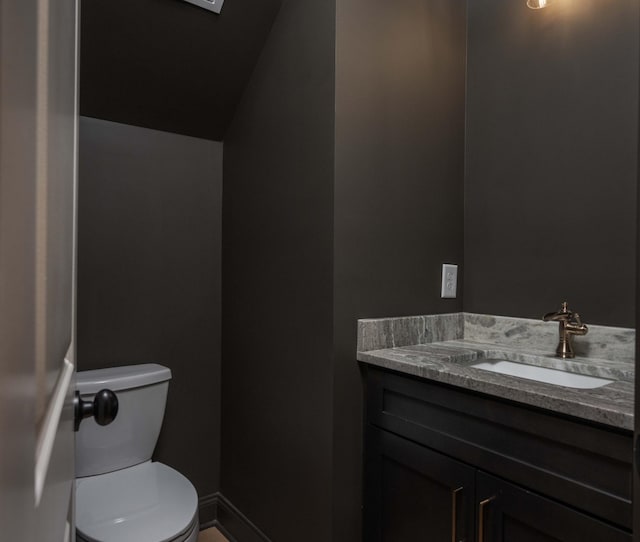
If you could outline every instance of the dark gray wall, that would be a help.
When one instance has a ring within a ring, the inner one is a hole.
[[[362,383],[355,359],[357,318],[409,315],[460,311],[462,299],[440,299],[441,265],[446,262],[463,264],[464,95],[465,89],[465,0],[396,0],[390,3],[378,2],[373,9],[369,0],[343,0],[337,3],[335,194],[334,242],[335,246],[334,329],[334,512],[332,541],[360,541],[362,454]]]
[[[633,495],[632,499],[633,507],[633,521],[632,530],[634,534],[634,542],[640,542],[640,462],[637,452],[637,444],[640,440],[640,400],[634,400],[634,443],[635,451],[633,461],[634,463],[632,484],[633,490]],[[635,298],[636,318],[636,322],[640,322],[640,273],[638,273],[640,258],[640,219],[636,227],[636,266],[636,293]],[[635,390],[640,390],[640,368],[637,361],[640,356],[640,334],[636,333],[636,337],[635,350],[636,354],[635,375]],[[638,193],[637,208],[640,208],[640,190]],[[638,179],[640,184],[640,173]]]
[[[461,301],[439,299],[440,267],[443,262],[462,262],[465,13],[464,2],[406,0],[376,11],[360,0],[339,3],[334,114],[332,8],[306,1],[284,3],[257,69],[225,141],[225,189],[223,261],[223,381],[222,492],[274,541],[357,540],[361,539],[362,387],[355,356],[356,318],[460,310]],[[441,220],[449,225],[443,233]]]
[[[219,489],[220,375],[220,277],[222,144],[214,142],[87,118],[80,119],[78,250],[78,365],[80,370],[152,362],[168,366],[172,371],[166,414],[155,458],[179,470],[193,482],[200,496],[212,494]]]
[[[468,54],[464,306],[469,311],[535,318],[558,307],[565,299],[581,313],[586,322],[634,327],[634,317],[638,104],[638,4],[635,0],[558,2],[540,11],[527,10],[523,1],[487,0],[469,3]]]
[[[89,0],[82,3],[81,18],[81,81],[80,104],[81,114],[123,123],[218,140],[222,139],[280,6],[282,0],[230,0],[223,5],[222,13],[217,15],[181,0]]]
[[[332,228],[334,96],[334,3],[311,0],[287,0],[283,5],[225,140],[224,158],[223,261],[223,364],[222,490],[225,496],[275,542],[326,542],[331,539],[332,337]]]

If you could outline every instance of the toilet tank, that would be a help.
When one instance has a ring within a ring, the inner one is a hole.
[[[83,400],[93,400],[94,395],[99,391],[106,388],[116,393],[119,405],[118,412],[115,420],[107,426],[99,426],[92,417],[83,420],[76,435],[76,477],[92,476],[125,468],[150,460],[159,435],[164,415],[169,381],[171,377],[171,371],[166,367],[155,364],[135,365],[77,372],[77,389]]]

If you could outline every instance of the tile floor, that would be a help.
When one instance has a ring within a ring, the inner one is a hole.
[[[201,531],[198,537],[198,542],[229,542],[215,527],[213,527],[202,531]]]

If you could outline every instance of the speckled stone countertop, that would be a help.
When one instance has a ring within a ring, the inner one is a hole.
[[[464,313],[364,320],[358,321],[358,360],[365,363],[580,418],[633,431],[635,347],[635,330],[602,326],[590,326],[588,335],[574,338],[575,359],[563,360],[554,356],[558,340],[558,324],[526,319]],[[472,364],[496,357],[507,360],[615,380],[610,384],[596,389],[577,389],[534,381],[473,368]]]

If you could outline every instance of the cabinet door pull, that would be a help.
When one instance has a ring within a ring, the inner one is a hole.
[[[493,496],[483,500],[479,504],[479,521],[478,538],[478,542],[485,542],[484,538],[485,524],[484,526],[485,516],[485,509],[489,503],[497,497]]]
[[[457,535],[457,500],[458,494],[463,491],[463,487],[459,487],[451,491],[453,492],[451,493],[452,503],[452,542],[458,542]]]

